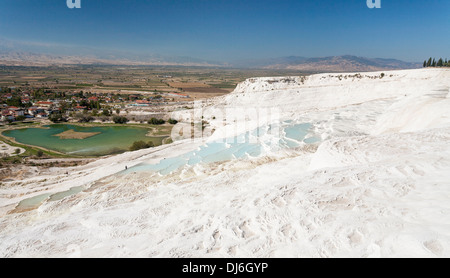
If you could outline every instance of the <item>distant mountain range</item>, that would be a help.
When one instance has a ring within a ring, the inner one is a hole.
[[[296,70],[304,72],[327,72],[370,71],[387,70],[410,69],[419,68],[423,65],[419,63],[412,63],[394,59],[372,58],[360,57],[348,55],[342,56],[335,56],[316,58],[309,58],[297,56],[293,56],[277,58],[256,60],[247,60],[241,61],[235,66],[246,68],[276,69],[283,70]]]
[[[190,57],[180,56],[167,56],[152,54],[139,54],[115,50],[108,50],[85,47],[60,45],[40,43],[34,43],[13,41],[0,38],[0,65],[19,66],[39,66],[62,65],[90,65],[94,64],[99,65],[159,65],[186,66],[224,66],[224,64]]]
[[[91,55],[82,56],[76,55],[56,55],[37,53],[16,51],[12,52],[2,52],[0,49],[0,65],[13,66],[45,66],[76,65],[119,65],[142,66],[148,65],[173,66],[194,66],[213,67],[224,66],[221,64],[214,63],[199,59],[188,57],[177,57],[149,56],[138,58],[129,58],[122,56],[116,56],[102,57]]]
[[[276,58],[239,60],[233,63],[214,62],[196,58],[181,56],[167,56],[151,54],[135,54],[122,51],[108,51],[83,47],[66,46],[47,44],[27,43],[5,40],[0,38],[0,65],[15,66],[84,65],[137,65],[186,66],[221,67],[227,67],[257,69],[284,70],[292,70],[302,72],[347,72],[388,70],[420,68],[422,63],[411,63],[393,59],[371,58],[360,57],[348,55],[316,58],[309,58],[298,56],[292,56]]]

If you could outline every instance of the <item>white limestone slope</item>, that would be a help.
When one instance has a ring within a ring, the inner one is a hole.
[[[322,137],[322,143],[273,153],[261,158],[187,167],[171,175],[163,177],[142,173],[104,177],[82,193],[54,202],[47,202],[34,211],[3,215],[0,219],[0,257],[66,257],[71,256],[98,257],[450,257],[450,116],[450,71],[446,69],[423,69],[383,72],[354,74],[320,74],[307,77],[263,78],[250,79],[239,85],[233,93],[222,98],[204,111],[205,118],[217,129],[215,134],[238,134],[244,130],[213,119],[219,108],[279,108],[279,119],[313,123],[315,135]],[[190,148],[189,142],[181,142],[148,156],[154,161]],[[136,156],[131,153],[120,156],[120,165],[132,163]],[[24,182],[23,195],[36,194],[36,187]],[[77,185],[94,181],[81,175],[71,181]],[[10,187],[0,191],[2,198],[18,190]],[[247,128],[258,126],[260,121],[250,118]],[[101,161],[96,161],[93,170],[101,172]],[[50,188],[58,188],[56,181]],[[106,161],[110,165],[114,157]],[[109,167],[108,174],[115,172]]]

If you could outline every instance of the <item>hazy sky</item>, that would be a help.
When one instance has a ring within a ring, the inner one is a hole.
[[[408,61],[422,61],[428,56],[450,57],[450,0],[381,0],[382,9],[368,9],[365,0],[258,0],[122,0],[81,0],[81,9],[68,9],[65,0],[0,0],[0,38],[27,42],[90,47],[140,53],[183,56],[189,56],[217,61],[231,61],[244,58],[256,58],[290,56],[318,57],[348,54],[369,57],[396,58]]]

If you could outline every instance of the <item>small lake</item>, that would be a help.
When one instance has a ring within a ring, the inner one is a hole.
[[[145,135],[150,131],[146,128],[127,126],[96,126],[88,127],[64,124],[55,124],[38,128],[27,128],[4,131],[3,135],[14,138],[17,142],[40,147],[64,153],[85,156],[99,156],[113,154],[128,151],[133,142],[141,140],[147,142],[152,141],[155,146],[160,145],[165,137],[150,137]],[[63,139],[56,135],[70,130],[79,133],[90,133],[96,135],[83,139]]]

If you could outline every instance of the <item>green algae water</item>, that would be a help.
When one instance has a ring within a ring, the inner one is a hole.
[[[17,142],[40,147],[68,154],[84,156],[99,156],[120,153],[128,151],[133,142],[138,141],[153,142],[155,146],[160,145],[165,137],[150,137],[145,135],[149,132],[149,129],[139,127],[123,126],[97,126],[87,127],[74,125],[60,124],[56,124],[38,128],[28,128],[4,131],[3,135],[14,138]],[[84,139],[62,139],[56,135],[69,130],[77,132],[86,133],[99,133],[95,135]]]

